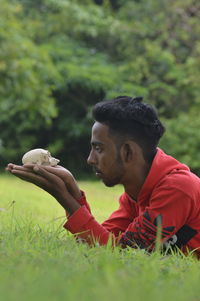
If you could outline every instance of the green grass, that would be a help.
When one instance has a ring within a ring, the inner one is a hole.
[[[0,301],[18,300],[25,301],[39,300],[43,301],[68,300],[136,300],[167,300],[195,301],[200,300],[200,265],[192,256],[186,257],[179,255],[163,256],[158,253],[147,255],[142,251],[130,249],[121,251],[119,248],[103,247],[90,248],[85,245],[76,243],[71,235],[66,232],[62,226],[65,220],[63,209],[49,195],[30,184],[21,181],[11,176],[1,175],[0,180],[0,207],[6,210],[0,212]],[[92,210],[98,221],[103,221],[118,206],[117,201],[119,195],[122,191],[121,186],[113,189],[105,188],[100,182],[87,182],[81,181],[80,185],[87,193]]]

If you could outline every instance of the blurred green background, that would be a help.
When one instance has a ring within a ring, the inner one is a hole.
[[[160,145],[165,151],[190,166],[193,171],[200,175],[200,120],[199,116],[200,102],[200,0],[130,0],[114,0],[1,0],[0,17],[0,167],[2,168],[9,162],[20,163],[22,155],[31,148],[42,147],[50,150],[54,156],[61,159],[61,164],[80,174],[89,172],[86,161],[90,146],[90,131],[92,123],[91,108],[98,101],[120,95],[144,96],[145,101],[154,105],[167,129],[166,133]]]

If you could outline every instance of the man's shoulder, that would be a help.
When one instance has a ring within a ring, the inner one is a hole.
[[[158,185],[159,186],[167,187],[173,189],[179,190],[187,194],[191,195],[192,192],[193,196],[195,194],[199,194],[200,196],[200,178],[189,170],[178,169],[174,169],[169,173],[164,176]]]

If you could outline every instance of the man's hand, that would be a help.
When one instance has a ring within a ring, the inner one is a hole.
[[[70,171],[61,166],[58,165],[54,167],[48,166],[42,166],[43,169],[61,178],[65,184],[67,189],[73,197],[77,200],[81,197],[81,192],[76,181]],[[35,165],[31,164],[25,164],[24,167],[33,169]]]
[[[82,195],[73,177],[70,172],[61,167],[57,168],[53,167],[45,167],[37,165],[26,165],[22,166],[16,165],[9,163],[6,169],[16,176],[24,180],[32,183],[36,185],[49,193],[63,206],[66,211],[70,214],[74,213],[80,206],[76,200]]]

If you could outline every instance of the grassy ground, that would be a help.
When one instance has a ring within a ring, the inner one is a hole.
[[[200,265],[194,258],[175,255],[164,257],[157,253],[150,256],[141,251],[129,249],[121,251],[117,248],[113,250],[109,247],[89,248],[85,245],[76,244],[72,236],[63,229],[62,225],[65,220],[63,210],[48,194],[29,184],[9,176],[1,175],[0,180],[0,208],[4,208],[0,212],[0,301],[16,300],[27,301],[37,300],[41,301],[68,300],[151,300],[182,300],[195,301],[200,300]],[[117,199],[122,190],[121,186],[111,189],[106,188],[99,182],[83,182],[79,185],[86,191],[94,214],[101,223],[117,206]]]

